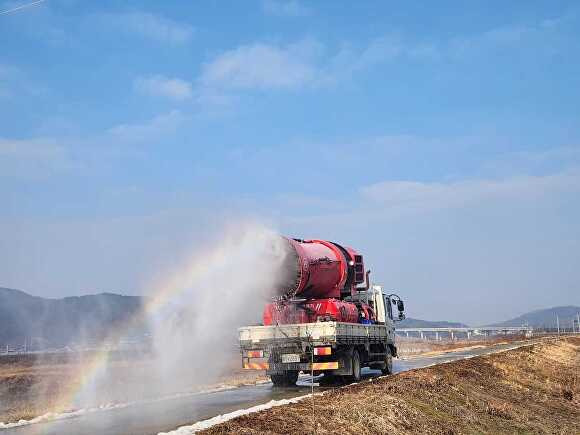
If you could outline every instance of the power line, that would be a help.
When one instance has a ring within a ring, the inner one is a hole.
[[[19,6],[14,8],[1,11],[0,10],[0,15],[4,15],[19,11],[20,10],[31,7],[37,5],[46,1],[47,0],[38,0],[33,2]]]

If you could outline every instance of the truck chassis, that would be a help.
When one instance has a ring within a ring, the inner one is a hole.
[[[392,370],[392,357],[397,356],[397,349],[395,345],[393,324],[391,320],[383,324],[359,324],[329,321],[312,323],[241,327],[239,333],[243,369],[265,370],[276,386],[286,386],[295,384],[300,371],[314,372],[315,376],[325,372],[325,378],[338,376],[347,381],[359,381],[362,366],[380,370],[385,374],[390,374]]]

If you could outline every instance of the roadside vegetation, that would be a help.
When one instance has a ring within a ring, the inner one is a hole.
[[[450,434],[500,433],[558,433],[565,434],[580,433],[580,337],[560,338],[504,352],[411,371],[392,376],[378,378],[333,390],[315,398],[314,404],[309,398],[297,403],[239,417],[208,429],[205,434],[302,434],[306,433],[329,434],[379,434],[433,433]]]
[[[522,334],[512,334],[508,335],[498,335],[486,337],[480,336],[469,339],[443,340],[439,341],[431,339],[426,339],[399,337],[397,339],[397,345],[399,356],[402,358],[431,355],[442,353],[449,351],[462,350],[472,348],[483,347],[519,341],[525,341],[526,337]]]

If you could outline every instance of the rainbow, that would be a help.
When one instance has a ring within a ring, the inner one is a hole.
[[[129,330],[165,307],[169,302],[182,294],[196,283],[210,267],[224,266],[228,258],[227,254],[230,250],[226,244],[205,252],[201,258],[191,258],[186,262],[186,266],[170,275],[165,281],[156,286],[157,290],[151,297],[147,298],[146,302],[141,310],[113,330],[106,338],[106,342],[117,344]],[[60,395],[54,410],[63,411],[69,411],[73,409],[83,391],[86,391],[87,387],[96,381],[100,372],[105,369],[108,363],[109,352],[104,348],[93,353],[79,368]]]

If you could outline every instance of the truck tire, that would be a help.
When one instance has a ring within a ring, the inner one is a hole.
[[[359,382],[361,378],[361,369],[360,356],[358,351],[354,349],[352,357],[352,373],[349,377],[348,375],[348,380],[351,382]]]
[[[381,370],[383,375],[385,375],[392,374],[393,370],[392,369],[392,356],[391,351],[389,347],[387,347],[386,352],[385,359],[384,357],[385,367]]]
[[[274,374],[270,375],[273,384],[277,387],[286,387],[293,386],[296,384],[298,377],[298,371],[293,370],[291,371],[287,371],[282,374]]]

